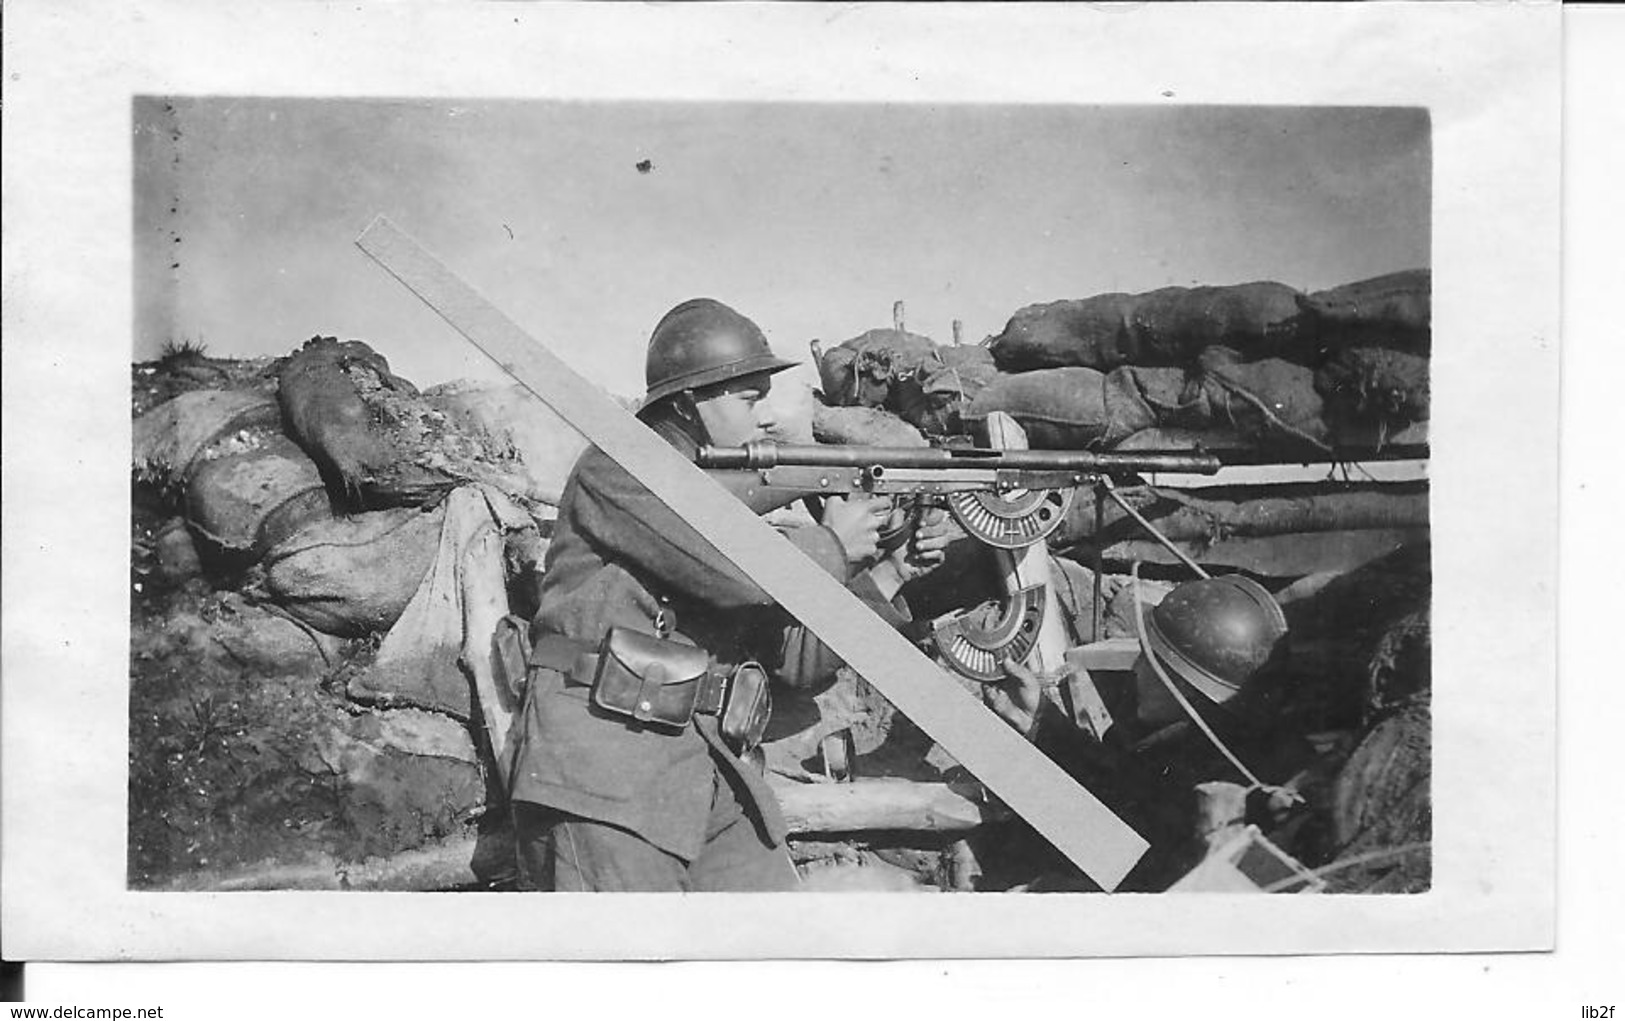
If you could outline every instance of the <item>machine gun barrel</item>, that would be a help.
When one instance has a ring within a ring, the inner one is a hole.
[[[740,447],[701,446],[695,461],[701,468],[763,470],[782,466],[874,469],[960,469],[975,468],[1074,473],[1081,475],[1120,475],[1163,472],[1211,475],[1219,472],[1220,460],[1211,453],[1176,451],[1103,452],[1040,450],[1007,450],[987,448],[925,448],[828,445],[787,445],[759,440]]]

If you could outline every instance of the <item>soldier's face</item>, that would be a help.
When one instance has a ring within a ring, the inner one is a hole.
[[[773,425],[773,412],[763,402],[772,384],[767,373],[758,373],[718,385],[695,394],[695,407],[711,443],[718,446],[737,446],[766,438]]]

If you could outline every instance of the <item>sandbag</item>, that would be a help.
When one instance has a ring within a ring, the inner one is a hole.
[[[219,390],[197,390],[178,395],[139,416],[133,424],[132,461],[137,476],[162,487],[182,484],[199,456],[208,446],[227,434],[238,430],[279,426],[280,414],[276,401],[268,395],[249,391]]]
[[[247,430],[231,435],[207,449],[195,462],[186,490],[188,524],[216,551],[234,557],[259,558],[265,551],[311,523],[331,518],[331,505],[316,466],[296,445],[278,432]]]
[[[1427,705],[1415,705],[1381,720],[1366,734],[1336,778],[1332,791],[1331,838],[1339,859],[1419,844],[1431,840],[1431,711]],[[1333,890],[1402,891],[1413,892],[1429,888],[1431,873],[1429,852],[1425,847],[1418,852],[1372,862],[1369,866],[1340,876]]]
[[[1394,433],[1415,422],[1428,420],[1430,412],[1429,358],[1421,355],[1375,347],[1358,347],[1341,350],[1315,372],[1313,385],[1325,400],[1327,417],[1339,426],[1379,425],[1384,434]]]
[[[433,501],[458,485],[476,481],[511,488],[519,459],[513,448],[500,446],[490,435],[466,432],[420,394],[410,382],[389,372],[387,360],[363,343],[316,336],[285,362],[279,373],[279,400],[294,436],[324,470],[336,496],[357,507],[409,506]]]
[[[921,388],[919,378],[926,365],[935,361],[936,344],[927,337],[897,329],[873,329],[844,342],[836,348],[818,355],[820,377],[825,403],[838,406],[894,407],[904,396],[893,392],[900,388],[912,389],[917,395]]]
[[[484,385],[460,382],[438,386],[425,391],[425,398],[463,431],[486,438],[503,456],[512,451],[512,462],[505,456],[499,457],[498,465],[510,465],[511,483],[493,482],[511,495],[557,505],[572,467],[588,443],[579,433],[523,385]]]
[[[929,445],[919,430],[890,412],[868,407],[831,407],[819,404],[813,408],[812,428],[814,437],[819,443],[872,446],[924,447]]]
[[[1134,340],[1128,324],[1138,297],[1124,293],[1107,293],[1080,300],[1064,300],[1027,306],[1017,311],[987,346],[998,368],[1008,373],[1072,366],[1106,370],[1135,359]]]
[[[1313,594],[1283,605],[1292,638],[1292,661],[1300,682],[1295,702],[1283,714],[1306,732],[1369,726],[1380,712],[1407,704],[1428,688],[1431,666],[1425,640],[1415,634],[1416,615],[1431,606],[1431,553],[1425,540],[1371,562],[1328,583]]]
[[[1186,390],[1188,381],[1186,369],[1174,367],[1123,366],[1107,374],[1105,384],[1109,394],[1114,394],[1138,408],[1143,408],[1150,419],[1153,427],[1159,423],[1177,418],[1187,402]],[[1136,415],[1135,420],[1145,417]]]
[[[1238,350],[1248,358],[1269,357],[1295,348],[1302,334],[1298,291],[1278,282],[1264,281],[1225,286],[1177,287],[1162,288],[1139,296],[1128,319],[1135,362],[1144,365],[1183,365],[1209,346],[1222,345]]]
[[[927,390],[946,388],[948,383],[936,379],[942,371],[956,372],[968,377],[985,377],[984,382],[991,379],[998,370],[992,353],[986,346],[979,344],[937,346],[935,354],[943,369],[927,370]]]
[[[290,674],[316,676],[339,661],[342,643],[339,639],[300,624],[275,609],[249,602],[236,593],[225,593],[204,619],[207,623],[207,636],[243,673],[270,676]],[[166,626],[175,627],[180,621],[173,619]]]
[[[819,396],[824,403],[834,406],[849,406],[858,402],[853,366],[858,353],[852,348],[840,344],[826,351],[818,340],[813,340],[810,345],[815,367],[819,376]]]
[[[316,523],[269,550],[265,556],[266,586],[279,604],[297,619],[330,634],[353,638],[388,630],[399,618],[435,558],[439,546],[444,504],[430,510],[408,507],[368,512]]]
[[[346,371],[351,368],[369,368],[381,379],[396,385],[404,384],[389,372],[387,361],[364,343],[319,336],[312,338],[280,366],[277,375],[279,404],[292,435],[334,482],[339,494],[359,498],[362,483],[370,467],[386,459],[382,441],[373,433],[368,409]]]
[[[1420,354],[1428,353],[1430,345],[1431,309],[1431,272],[1425,268],[1388,274],[1301,296],[1297,302],[1306,314],[1309,326],[1322,346],[1380,346]]]
[[[491,659],[496,625],[510,611],[504,566],[506,537],[516,530],[536,531],[527,514],[497,491],[468,485],[455,490],[445,501],[434,557],[400,616],[383,639],[371,666],[348,679],[346,691],[355,702],[393,707],[410,706],[469,720],[473,710],[470,681],[486,695],[496,695]],[[495,736],[506,734],[512,707],[495,698],[480,707]]]
[[[1313,370],[1278,357],[1244,362],[1238,352],[1226,347],[1211,347],[1202,352],[1196,369],[1188,378],[1181,410],[1162,424],[1191,429],[1230,428],[1256,440],[1290,440],[1323,447],[1327,436],[1323,401],[1315,386]]]
[[[962,406],[998,374],[991,353],[981,345],[940,347],[927,337],[894,329],[873,329],[826,352],[816,341],[811,345],[819,373],[823,403],[831,406],[879,408],[890,412],[929,435],[943,436],[962,432]]]
[[[1145,451],[1177,451],[1200,450],[1215,452],[1255,449],[1256,444],[1238,432],[1217,428],[1197,429],[1170,426],[1157,426],[1134,433],[1116,445],[1113,449],[1124,452]],[[1168,420],[1175,420],[1178,416],[1173,414]]]
[[[1116,373],[1105,374],[1089,368],[1069,367],[1001,375],[981,391],[962,412],[964,422],[979,429],[993,411],[1006,412],[1022,426],[1033,449],[1097,449],[1110,446],[1122,439],[1157,422],[1156,412],[1146,403],[1136,375]]]
[[[921,391],[918,399],[909,406],[894,407],[900,416],[929,435],[943,436],[961,433],[964,428],[962,415],[966,405],[999,375],[990,351],[981,345],[938,347],[934,358],[922,367],[919,378]],[[912,395],[911,391],[905,390],[904,395]]]
[[[1299,348],[1306,332],[1296,290],[1278,282],[1263,281],[1226,286],[1166,287],[1139,294],[1113,292],[1088,298],[1027,306],[1016,313],[989,346],[999,369],[1011,373],[1052,367],[1077,366],[1107,370],[1123,365],[1168,366],[1188,364],[1201,350],[1213,345],[1227,345],[1253,358],[1287,353]]]

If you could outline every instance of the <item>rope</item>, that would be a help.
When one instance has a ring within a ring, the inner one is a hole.
[[[1139,572],[1139,561],[1130,568],[1134,591],[1136,631],[1143,655],[1160,681],[1196,726],[1251,785],[1250,789],[1259,789],[1265,786],[1222,741],[1168,676],[1151,648],[1144,619],[1145,611]]]
[[[1154,539],[1168,550],[1202,579],[1207,579],[1212,576],[1181,550],[1135,509],[1119,494],[1109,477],[1101,476],[1100,483],[1107,494],[1131,517],[1151,534]]]

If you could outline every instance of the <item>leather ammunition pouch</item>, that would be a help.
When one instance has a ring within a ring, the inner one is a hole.
[[[738,666],[729,680],[719,719],[719,731],[738,754],[744,754],[759,744],[765,731],[771,712],[771,700],[768,674],[757,662],[749,661]]]
[[[492,672],[499,691],[508,698],[510,705],[517,706],[522,700],[527,685],[531,654],[531,644],[529,636],[530,622],[510,613],[501,618],[497,623],[493,637]]]
[[[538,637],[529,657],[530,665],[550,668],[563,673],[572,684],[590,686],[590,702],[601,710],[652,727],[676,731],[688,726],[696,713],[717,716],[719,733],[735,752],[742,755],[759,743],[772,710],[767,673],[757,662],[745,662],[728,677],[711,672],[707,650],[618,627],[611,627],[594,653],[579,643],[556,635]]]
[[[591,697],[594,704],[605,711],[632,718],[641,723],[683,728],[692,719],[707,681],[713,680],[708,670],[709,657],[705,649],[669,641],[626,629],[610,628],[601,644]]]

